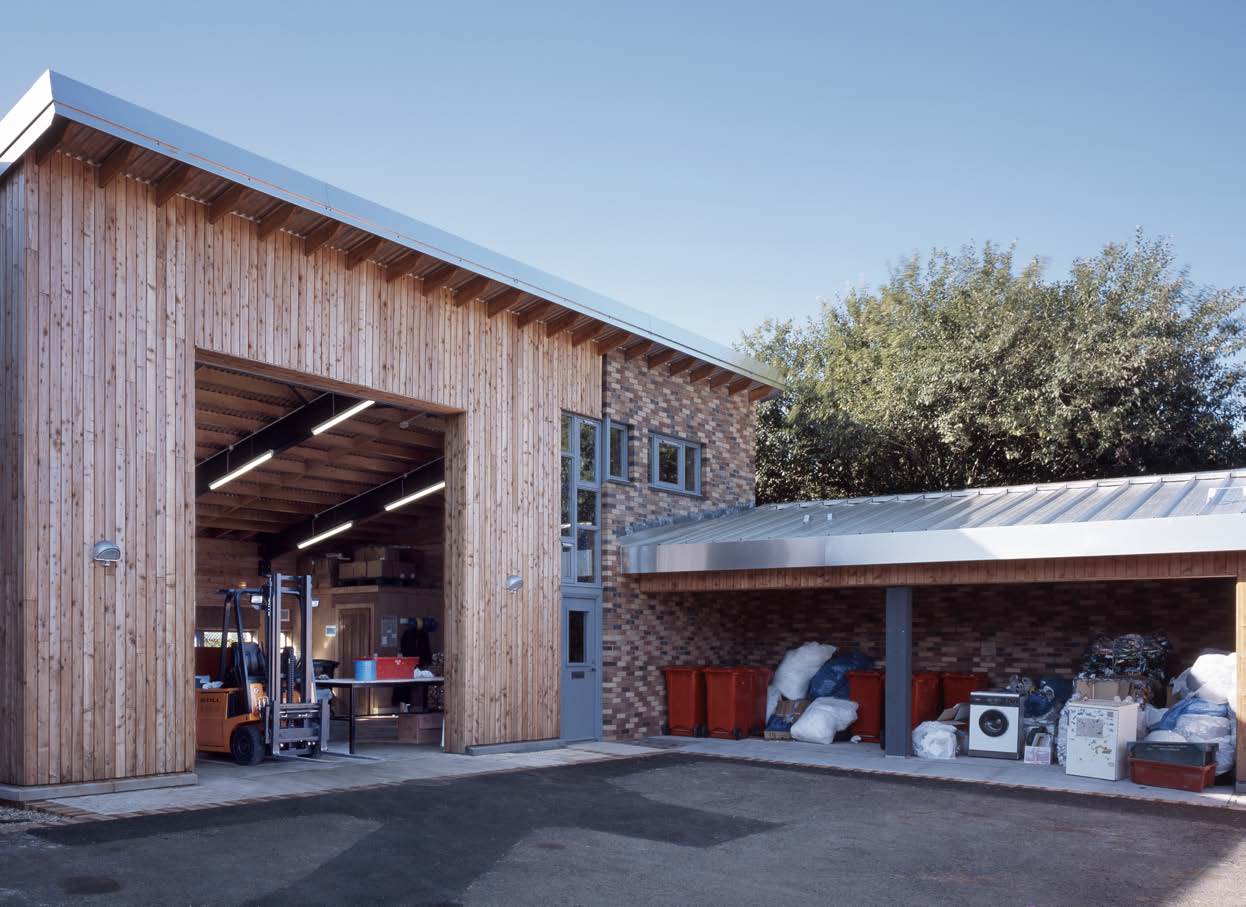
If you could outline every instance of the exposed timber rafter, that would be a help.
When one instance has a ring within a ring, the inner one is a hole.
[[[556,307],[554,303],[544,300],[539,300],[533,305],[520,313],[516,320],[516,326],[521,330],[545,315],[553,311]]]
[[[724,370],[713,376],[708,383],[709,387],[716,388],[735,380],[734,373]]]
[[[689,371],[688,379],[690,384],[694,384],[706,378],[715,371],[716,366],[708,363],[703,363]]]
[[[627,330],[619,329],[612,333],[607,335],[597,340],[595,345],[598,355],[604,355],[621,346],[632,336]]]
[[[208,218],[209,224],[215,224],[234,211],[240,201],[247,191],[246,187],[240,184],[230,184],[209,205]]]
[[[575,329],[572,333],[572,346],[577,347],[600,334],[600,332],[607,326],[600,321],[590,320],[584,325]]]
[[[71,121],[64,117],[56,116],[48,127],[33,144],[32,148],[36,165],[41,166],[59,146]]]
[[[644,355],[652,349],[655,345],[653,341],[643,339],[638,342],[629,346],[623,351],[625,360],[630,361],[634,360]]]
[[[370,235],[349,250],[345,264],[346,270],[352,270],[375,253],[384,240],[381,236]]]
[[[322,247],[333,241],[342,228],[342,224],[335,220],[327,220],[326,222],[310,230],[304,238],[303,246],[304,256],[310,256]]]
[[[459,270],[452,265],[443,263],[436,266],[421,276],[423,294],[427,297],[434,294],[452,280]]]
[[[385,271],[385,279],[387,283],[392,283],[412,272],[422,257],[422,253],[412,250],[405,252],[397,259],[386,266]]]
[[[555,316],[545,323],[546,336],[551,337],[569,328],[579,316],[578,313],[572,310],[566,310]]]
[[[487,318],[492,318],[516,303],[524,293],[516,288],[506,288],[499,293],[489,298],[485,302]]]
[[[693,363],[697,361],[693,357],[685,356],[670,363],[669,370],[669,374],[673,376],[678,374],[690,368]]]
[[[96,173],[97,188],[104,189],[118,176],[123,173],[126,168],[138,155],[139,147],[131,143],[122,141],[108,156],[100,165]]]
[[[677,355],[675,350],[668,348],[657,352],[647,357],[645,362],[650,369],[656,368],[671,361]]]
[[[263,217],[257,228],[257,236],[260,241],[265,240],[288,224],[297,210],[294,205],[287,203],[282,203]]]
[[[453,305],[460,308],[478,297],[490,286],[489,278],[478,275],[472,277],[467,281],[453,290],[454,296]]]
[[[193,168],[183,163],[177,163],[159,182],[156,188],[155,202],[157,207],[162,207],[172,198],[180,193],[190,181],[195,172]]]

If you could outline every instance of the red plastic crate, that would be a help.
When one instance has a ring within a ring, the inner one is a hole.
[[[377,657],[376,662],[376,676],[378,680],[389,679],[410,679],[419,665],[419,659],[415,657]]]
[[[847,729],[850,734],[861,737],[863,741],[876,743],[881,741],[885,684],[885,676],[882,671],[866,670],[857,670],[846,673],[849,690],[849,698],[858,704],[858,715],[856,721]]]
[[[941,694],[941,709],[948,709],[959,704],[969,702],[969,693],[976,691],[990,689],[990,678],[988,674],[982,672],[968,673],[944,672],[940,674]]]
[[[1192,766],[1138,759],[1129,757],[1131,782],[1138,784],[1192,792],[1200,792],[1207,787],[1214,784],[1216,765]]]
[[[679,736],[705,736],[707,732],[706,709],[706,692],[703,668],[699,666],[671,666],[662,669],[665,675],[667,691],[667,733]]]
[[[706,713],[709,736],[721,739],[739,739],[749,735],[760,736],[764,731],[766,688],[769,678],[769,669],[742,667],[708,667],[703,670],[706,690]]]

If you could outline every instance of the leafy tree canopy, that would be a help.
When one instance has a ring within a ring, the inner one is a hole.
[[[745,338],[746,349],[778,367],[789,385],[786,394],[760,407],[758,430],[758,494],[761,501],[821,498],[1229,467],[1242,464],[1243,366],[1243,290],[1197,287],[1175,263],[1170,242],[1138,234],[1132,243],[1107,245],[1094,257],[1076,261],[1065,279],[1049,280],[1038,260],[1015,268],[1012,250],[989,245],[905,260],[878,291],[853,290],[805,324],[769,320]]]

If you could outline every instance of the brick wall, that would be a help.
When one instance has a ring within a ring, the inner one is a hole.
[[[915,670],[987,671],[1000,684],[1012,673],[1073,675],[1087,641],[1096,635],[1165,630],[1175,648],[1170,670],[1182,670],[1204,647],[1232,650],[1234,643],[1233,583],[1227,579],[1146,582],[914,588]],[[664,682],[659,669],[664,664],[760,664],[774,667],[787,649],[811,639],[860,649],[881,660],[884,650],[883,589],[841,589],[785,592],[647,594],[629,601],[614,636],[614,674],[607,734],[622,738],[658,733],[664,721]]]
[[[656,605],[636,589],[635,580],[618,574],[618,539],[622,534],[663,521],[724,512],[755,503],[753,407],[742,393],[730,397],[724,388],[711,389],[704,381],[690,385],[685,374],[670,376],[664,367],[650,370],[641,359],[629,362],[618,352],[607,355],[603,363],[603,416],[630,425],[630,484],[605,483],[602,501],[603,608],[603,726],[606,737],[633,736],[638,713],[653,708],[652,667],[664,660],[660,640],[650,634],[657,625],[674,641],[691,636],[694,626],[682,625],[679,613],[662,615]],[[648,487],[650,435],[655,432],[702,443],[702,496],[694,497]]]

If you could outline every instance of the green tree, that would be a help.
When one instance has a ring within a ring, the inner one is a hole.
[[[1197,287],[1175,263],[1171,243],[1138,235],[1132,243],[1107,245],[1093,258],[1076,261],[1065,279],[1048,280],[1038,260],[1015,268],[1012,251],[989,245],[905,260],[878,291],[853,290],[806,323],[768,321],[744,339],[746,349],[779,368],[789,387],[784,395],[761,406],[758,418],[758,494],[765,501],[890,493],[1227,467],[1239,463],[1244,447],[1238,430],[1243,412],[1243,290]]]

